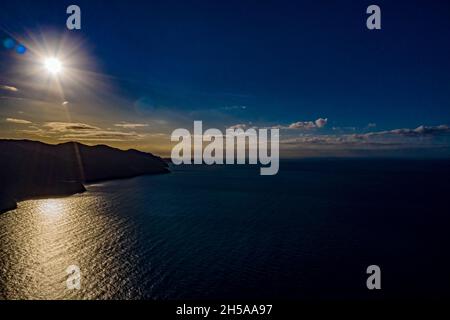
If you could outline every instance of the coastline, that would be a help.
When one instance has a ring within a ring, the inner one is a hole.
[[[103,145],[90,146],[75,142],[69,142],[56,145],[46,144],[38,141],[22,140],[10,140],[0,139],[0,181],[2,181],[2,189],[0,193],[0,214],[17,208],[17,202],[25,200],[69,196],[86,191],[85,184],[119,179],[125,179],[143,175],[160,174],[169,173],[168,164],[161,158],[152,154],[132,149],[126,151]]]
[[[14,199],[13,197],[5,195],[0,196],[0,215],[8,212],[17,209],[18,203],[22,201],[31,200],[45,199],[65,197],[69,197],[77,194],[81,194],[87,191],[85,184],[90,184],[102,182],[130,179],[143,176],[152,175],[168,174],[172,172],[168,169],[163,172],[154,173],[134,174],[136,175],[118,176],[109,178],[86,181],[84,184],[80,182],[64,182],[65,188],[60,184],[56,186],[54,191],[52,192],[43,193],[38,195],[24,195],[18,199]],[[70,185],[71,191],[66,187]]]

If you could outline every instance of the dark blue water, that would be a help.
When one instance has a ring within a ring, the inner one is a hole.
[[[89,186],[87,193],[65,199],[35,200],[22,203],[19,208],[0,217],[0,271],[1,298],[170,299],[218,299],[227,298],[310,299],[345,298],[372,299],[420,297],[432,298],[449,296],[450,278],[449,249],[449,194],[450,161],[338,160],[306,160],[299,162],[283,162],[277,177],[259,176],[259,167],[217,166],[191,166],[175,167],[170,175],[141,177]],[[69,293],[65,288],[65,268],[71,264],[79,264],[84,276],[82,290]],[[366,289],[366,268],[373,264],[381,266],[383,290],[375,292]]]

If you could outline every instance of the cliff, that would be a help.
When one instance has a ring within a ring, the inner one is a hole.
[[[133,150],[124,151],[103,145],[89,146],[78,143],[72,142],[55,145],[51,145],[39,142],[24,140],[0,140],[0,179],[2,186],[0,192],[0,213],[14,209],[17,201],[41,197],[64,196],[85,192],[84,183],[106,180],[126,178],[149,174],[160,174],[169,172],[167,163],[160,158],[151,154]]]

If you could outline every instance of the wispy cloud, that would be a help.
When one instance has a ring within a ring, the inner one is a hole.
[[[8,118],[4,119],[8,122],[18,124],[32,124],[32,122],[27,120],[22,119],[10,118]]]
[[[17,130],[21,133],[29,135],[37,136],[41,137],[45,137],[45,130],[37,126],[30,126],[26,129],[21,130]]]
[[[93,141],[113,141],[118,142],[122,141],[139,140],[145,136],[139,134],[135,132],[126,132],[103,130],[99,130],[97,131],[93,131],[76,133],[66,134],[62,135],[58,140],[70,140]]]
[[[0,89],[2,90],[14,92],[20,91],[15,87],[6,85],[0,85]]]
[[[408,128],[389,130],[390,131],[373,132],[361,135],[365,137],[382,136],[402,136],[411,137],[428,136],[432,136],[446,134],[450,133],[450,128],[448,125],[430,126],[426,126],[422,125],[414,129],[408,129]]]
[[[146,136],[135,132],[126,132],[113,130],[103,129],[99,127],[83,123],[50,122],[43,124],[44,131],[47,135],[58,139],[59,140],[69,140],[109,142],[130,141],[143,139],[142,138]],[[41,130],[39,134],[42,134]]]
[[[49,122],[45,124],[44,123],[44,127],[48,128],[52,131],[61,132],[72,132],[85,131],[100,130],[100,128],[86,124],[82,123],[76,123],[56,122]]]
[[[227,128],[230,129],[234,130],[238,129],[245,130],[252,128],[257,128],[251,125],[253,124],[249,123],[249,124],[242,123],[238,124],[236,124],[229,127]]]
[[[246,110],[248,107],[244,105],[233,105],[231,106],[227,106],[220,109],[224,110],[228,110],[226,111],[233,110]]]
[[[290,136],[282,140],[281,143],[290,147],[303,148],[322,148],[329,147],[345,149],[346,148],[389,148],[393,147],[397,148],[406,147],[421,147],[444,146],[450,147],[450,141],[445,137],[450,138],[450,127],[447,125],[442,125],[438,126],[420,126],[414,129],[402,128],[404,129],[396,129],[385,131],[372,132],[361,134],[335,134],[331,135],[303,134],[299,136]]]
[[[144,123],[130,123],[122,122],[124,123],[120,123],[114,124],[114,126],[123,128],[132,129],[146,127],[150,126],[149,125]]]
[[[254,125],[250,122],[251,123],[240,123],[227,127],[233,129],[241,129],[245,130],[250,128],[257,129],[269,129],[292,130],[303,130],[308,131],[306,130],[320,129],[325,127],[328,123],[328,118],[320,118],[314,121],[300,121],[287,125],[266,125],[258,126]]]
[[[291,129],[301,129],[308,130],[316,128],[316,126],[314,122],[310,121],[305,122],[301,121],[303,122],[297,122],[293,123],[286,128]]]
[[[293,123],[286,128],[290,129],[294,129],[309,130],[313,129],[322,128],[326,126],[328,122],[328,118],[320,118],[315,121],[301,121]]]
[[[256,126],[251,123],[239,123],[228,127],[231,129],[241,129],[245,130],[250,128],[257,129],[269,129],[292,130],[305,130],[320,129],[326,126],[328,122],[328,118],[320,118],[314,121],[301,121],[293,123],[289,125]]]

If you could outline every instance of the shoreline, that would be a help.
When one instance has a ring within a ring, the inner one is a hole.
[[[72,192],[62,192],[48,193],[40,195],[25,195],[17,199],[7,196],[0,197],[0,216],[10,211],[17,209],[19,203],[23,201],[34,200],[38,200],[58,198],[63,198],[85,193],[87,190],[86,185],[104,182],[132,179],[137,177],[159,175],[165,174],[169,174],[172,172],[168,169],[164,172],[153,173],[139,174],[134,175],[101,179],[87,181],[78,185],[79,189],[75,190]]]
[[[131,149],[125,151],[104,145],[89,146],[76,142],[69,142],[55,145],[29,140],[16,140],[0,139],[0,180],[2,180],[2,189],[0,193],[0,214],[17,208],[17,202],[26,200],[69,196],[86,191],[85,184],[121,179],[132,178],[137,176],[170,173],[168,164],[161,158],[152,154]]]

